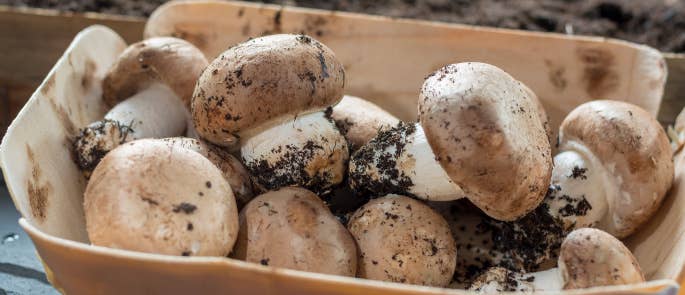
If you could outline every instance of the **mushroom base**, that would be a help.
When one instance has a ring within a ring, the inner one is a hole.
[[[305,187],[319,194],[327,192],[331,187],[342,182],[347,161],[349,157],[348,148],[346,141],[328,115],[323,112],[316,112],[298,117],[294,120],[277,125],[244,140],[240,150],[242,158],[256,185],[263,190],[274,190],[281,187],[295,185]]]

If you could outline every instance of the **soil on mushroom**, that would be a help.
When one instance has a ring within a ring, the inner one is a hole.
[[[675,0],[633,1],[605,0],[472,0],[339,0],[323,1],[301,0],[268,0],[263,2],[318,8],[322,9],[358,12],[391,16],[412,18],[538,31],[544,31],[613,37],[650,45],[666,52],[685,52],[685,1]],[[140,0],[78,0],[66,1],[44,0],[0,0],[0,4],[40,7],[79,12],[90,11],[141,16],[148,16],[155,8],[167,0],[144,1]]]

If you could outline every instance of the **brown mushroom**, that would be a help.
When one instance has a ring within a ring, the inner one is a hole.
[[[87,233],[92,244],[100,246],[151,253],[190,256],[225,256],[230,252],[238,234],[238,216],[235,201],[230,187],[216,166],[197,152],[161,140],[142,139],[123,144],[107,154],[93,172],[84,194],[84,207]]]
[[[466,197],[487,214],[495,219],[511,221],[524,215],[537,207],[542,200],[548,187],[552,166],[551,151],[543,120],[531,90],[499,68],[484,63],[460,63],[446,66],[429,76],[422,87],[419,102],[419,124],[401,124],[387,132],[383,132],[352,156],[349,171],[351,186],[356,189],[369,190],[371,194],[380,195],[387,193],[407,193],[423,199],[446,201]]]
[[[441,216],[426,205],[416,200],[404,196],[394,195],[390,195],[372,200],[357,210],[351,218],[348,224],[348,228],[356,240],[359,251],[358,269],[357,274],[361,278],[403,283],[443,287],[449,284],[455,269],[457,254],[455,243],[447,223]]]
[[[256,38],[232,47],[222,54],[209,65],[200,77],[193,96],[192,113],[196,129],[200,136],[217,145],[231,147],[239,146],[242,158],[256,185],[265,190],[271,190],[290,185],[304,186],[317,192],[325,191],[342,181],[348,156],[347,144],[330,117],[330,111],[323,112],[342,98],[344,83],[344,68],[329,48],[310,37],[302,35],[281,34]]]
[[[345,95],[341,101],[333,107],[332,116],[341,132],[347,138],[350,151],[351,153],[367,143],[378,134],[379,130],[386,130],[398,124],[400,120],[378,106],[364,99],[355,96]]]
[[[279,190],[266,193],[256,197],[240,212],[240,230],[238,240],[233,254],[235,258],[264,265],[321,273],[348,276],[354,276],[356,271],[357,263],[356,247],[350,234],[315,194],[305,189],[294,187],[287,187]]]
[[[177,38],[161,37],[146,40],[133,44],[126,49],[108,71],[103,81],[103,99],[107,106],[113,107],[104,117],[104,119],[93,123],[82,129],[73,143],[75,162],[87,177],[105,154],[122,143],[141,138],[158,138],[182,135],[188,127],[190,117],[187,109],[195,82],[206,65],[207,61],[201,51],[186,41]]]
[[[477,279],[471,286],[470,290],[486,293],[497,293],[505,291],[521,291],[525,292],[544,291],[557,291],[563,289],[577,289],[604,286],[641,283],[646,280],[635,258],[630,251],[622,242],[608,233],[597,229],[583,228],[571,232],[564,241],[561,247],[561,253],[558,260],[558,267],[534,273],[519,273],[500,267],[491,268]]]
[[[201,140],[191,138],[177,137],[163,139],[171,145],[178,146],[190,149],[199,153],[206,157],[220,169],[224,177],[231,187],[236,200],[238,209],[243,208],[253,197],[253,189],[249,174],[245,168],[239,160],[229,153],[221,148]]]
[[[659,123],[649,113],[634,105],[617,101],[602,100],[585,103],[573,110],[563,121],[559,131],[560,152],[554,159],[555,166],[552,176],[550,193],[544,202],[549,205],[550,215],[559,218],[568,229],[587,227],[597,227],[619,238],[627,237],[643,224],[656,212],[672,183],[674,174],[672,154],[666,133]]]

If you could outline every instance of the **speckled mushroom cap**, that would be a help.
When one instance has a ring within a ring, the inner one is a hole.
[[[228,152],[203,140],[183,137],[165,138],[164,140],[170,144],[190,149],[199,153],[206,157],[220,169],[224,177],[229,184],[235,197],[238,207],[241,208],[249,202],[253,197],[253,186],[248,172],[241,162]]]
[[[170,87],[183,100],[188,108],[196,82],[208,62],[202,52],[192,44],[184,40],[171,37],[155,37],[132,44],[121,54],[116,62],[108,71],[103,81],[103,99],[107,105],[111,107],[148,87],[153,83],[162,83]]]
[[[628,236],[653,215],[660,205],[672,182],[674,173],[672,155],[667,135],[661,126],[649,113],[634,105],[617,101],[601,100],[586,103],[573,110],[562,122],[559,135],[560,143],[560,151],[571,150],[588,150],[600,161],[610,178],[605,184],[607,188],[607,200],[609,211],[595,226],[620,238]]]
[[[359,250],[358,277],[386,281],[432,286],[447,286],[450,282],[455,269],[457,254],[455,243],[447,223],[442,216],[423,203],[408,197],[396,195],[388,195],[370,201],[355,212],[348,222],[348,228],[356,240]]]
[[[342,98],[345,78],[343,67],[330,49],[313,38],[302,35],[279,34],[252,39],[232,47],[223,53],[208,66],[200,77],[193,96],[192,113],[197,131],[202,137],[216,144],[225,146],[234,144],[239,138],[293,118],[298,115],[322,110],[335,104]]]
[[[331,116],[335,121],[342,134],[347,138],[350,150],[353,151],[367,143],[378,134],[380,130],[388,129],[398,124],[400,120],[378,106],[364,99],[355,96],[345,95],[341,101],[333,107]]]
[[[602,286],[630,284],[644,282],[645,278],[635,258],[630,251],[623,243],[608,233],[597,229],[583,228],[571,232],[562,243],[558,266],[562,277],[564,289],[575,289]]]
[[[162,140],[142,139],[123,144],[107,154],[93,172],[84,194],[84,207],[87,233],[93,245],[151,253],[190,256],[226,256],[231,250],[238,234],[238,215],[232,191],[219,169],[207,159],[198,153],[186,148],[170,145]]]
[[[233,256],[239,259],[271,266],[321,273],[348,276],[355,276],[357,264],[357,253],[353,238],[343,225],[339,222],[317,195],[305,189],[294,187],[288,187],[273,191],[261,195],[252,200],[240,213],[240,233]]]
[[[445,66],[427,78],[421,90],[419,102],[419,121],[440,164],[455,183],[459,185],[473,203],[491,217],[501,220],[514,220],[535,208],[543,198],[549,184],[552,167],[550,144],[530,93],[521,83],[499,68],[483,63],[460,63]]]

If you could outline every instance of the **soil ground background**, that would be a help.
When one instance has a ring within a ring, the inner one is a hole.
[[[287,1],[262,1],[270,3],[334,10],[357,12],[398,17],[435,20],[449,22],[538,31],[557,32],[612,37],[650,45],[665,52],[685,52],[685,0],[546,0],[420,0],[336,0],[324,1],[302,0],[291,0]],[[0,4],[19,6],[50,8],[66,11],[81,12],[89,11],[137,16],[147,16],[159,5],[167,1],[163,0],[142,1],[137,0],[0,0]]]

